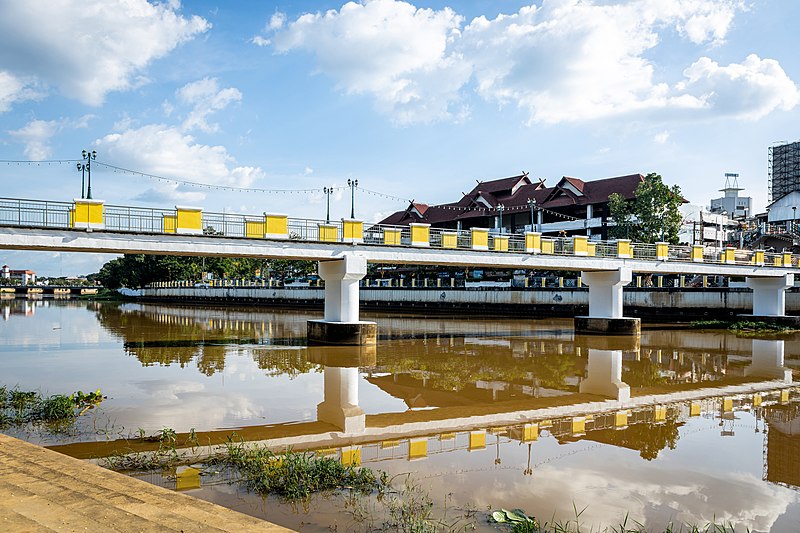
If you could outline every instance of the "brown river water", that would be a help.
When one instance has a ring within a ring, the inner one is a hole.
[[[194,431],[202,444],[222,444],[231,434],[278,449],[312,450],[381,471],[422,489],[434,502],[432,515],[444,530],[475,526],[479,531],[508,530],[487,522],[487,510],[519,508],[543,521],[575,520],[576,511],[585,530],[636,522],[653,531],[670,524],[730,523],[738,530],[800,532],[800,391],[789,384],[793,369],[800,366],[800,335],[750,338],[725,331],[646,325],[639,340],[575,336],[569,319],[365,314],[364,319],[378,322],[379,341],[375,348],[308,347],[305,342],[306,322],[320,313],[251,307],[219,307],[100,303],[75,300],[0,300],[0,385],[51,394],[101,389],[108,398],[64,432],[28,427],[6,427],[3,432],[82,458],[100,458],[121,449],[136,449],[136,435],[171,428],[181,435]],[[355,501],[342,494],[324,494],[296,504],[250,494],[231,474],[196,465],[201,475],[191,468],[136,476],[301,531],[361,531],[379,528],[386,518],[386,501],[367,496]]]

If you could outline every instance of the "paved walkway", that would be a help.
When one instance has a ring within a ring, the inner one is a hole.
[[[203,532],[209,531],[266,532],[284,532],[290,530],[187,495],[172,491],[0,434],[0,531],[6,532],[91,531],[144,532],[148,531]]]

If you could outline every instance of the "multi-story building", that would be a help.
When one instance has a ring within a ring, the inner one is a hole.
[[[726,213],[730,218],[739,219],[746,219],[748,214],[752,214],[752,197],[739,197],[739,192],[745,189],[738,187],[738,174],[732,173],[725,173],[726,180],[725,187],[719,191],[724,193],[723,198],[712,199],[710,202],[710,211],[713,213]]]
[[[3,265],[0,270],[0,275],[3,279],[10,280],[18,280],[21,285],[26,285],[36,283],[36,272],[29,270],[13,270],[7,265]]]
[[[405,210],[396,212],[379,223],[390,225],[407,225],[411,223],[427,223],[434,227],[454,229],[466,229],[478,227],[507,232],[539,231],[546,235],[587,235],[594,239],[604,239],[608,237],[609,195],[616,192],[629,200],[634,199],[637,186],[645,180],[643,175],[635,174],[591,181],[563,176],[554,187],[546,187],[543,179],[531,181],[526,173],[512,177],[480,182],[457,202],[435,205],[412,202]]]

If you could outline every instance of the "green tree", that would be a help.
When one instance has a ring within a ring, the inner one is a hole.
[[[609,195],[609,211],[616,224],[608,231],[613,238],[628,238],[638,242],[651,243],[661,241],[677,244],[682,219],[679,209],[684,200],[679,186],[675,185],[670,187],[663,183],[661,176],[655,173],[649,173],[637,187],[634,200],[629,201],[616,192]]]

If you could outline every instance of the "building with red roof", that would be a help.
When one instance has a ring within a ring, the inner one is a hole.
[[[588,235],[596,239],[607,239],[608,201],[609,195],[617,193],[630,200],[634,199],[637,186],[645,180],[642,174],[634,174],[590,181],[586,181],[573,177],[562,177],[554,187],[546,187],[543,179],[532,181],[526,172],[521,175],[489,181],[479,181],[474,188],[457,202],[435,205],[411,202],[405,210],[394,213],[379,223],[389,225],[407,225],[411,223],[429,223],[432,227],[464,230],[474,227],[488,228],[498,230],[502,226],[504,232],[539,231],[546,235]]]

